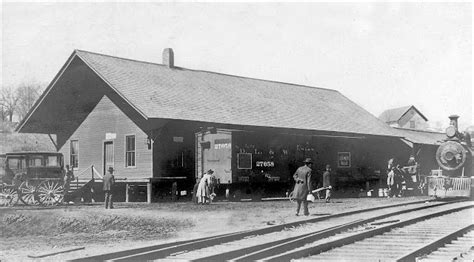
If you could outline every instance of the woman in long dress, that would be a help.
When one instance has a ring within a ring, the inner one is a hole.
[[[193,202],[196,204],[198,204],[198,200],[199,198],[197,194],[198,188],[200,183],[201,177],[202,179],[202,174],[199,174],[198,179],[197,177],[196,182],[193,188]]]
[[[197,190],[196,195],[198,199],[198,203],[201,204],[209,203],[210,197],[210,187],[212,180],[212,175],[214,171],[210,169],[202,177]]]

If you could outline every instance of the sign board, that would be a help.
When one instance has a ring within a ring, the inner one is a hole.
[[[116,133],[106,133],[105,135],[105,139],[108,140],[116,139]]]
[[[343,168],[347,168],[351,167],[351,156],[350,152],[338,152],[338,167]]]
[[[215,139],[214,144],[214,149],[231,149],[231,139],[226,138],[224,139]]]
[[[256,167],[275,167],[275,165],[274,161],[256,161]]]
[[[240,153],[238,154],[237,155],[237,168],[240,169],[252,169],[252,154],[250,153]]]
[[[175,137],[174,135],[173,140],[173,142],[177,142],[181,143],[185,140],[184,139],[183,137]]]

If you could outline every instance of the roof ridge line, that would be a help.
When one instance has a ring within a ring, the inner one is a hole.
[[[293,83],[278,81],[258,78],[248,77],[246,76],[234,75],[226,73],[217,72],[205,70],[193,69],[181,67],[174,66],[173,68],[190,71],[208,73],[220,75],[246,79],[255,80],[274,83],[290,85],[314,89],[318,89],[335,92],[340,93],[338,90],[328,88],[305,85]],[[76,51],[83,52],[87,53],[119,59],[142,63],[154,65],[166,67],[166,65],[152,62],[144,61],[133,59],[116,56],[89,51],[77,49],[73,50]]]
[[[411,129],[410,129],[399,127],[392,127],[399,130],[402,130],[410,131],[419,132],[429,133],[438,134],[444,134],[446,133],[434,131],[428,130]]]

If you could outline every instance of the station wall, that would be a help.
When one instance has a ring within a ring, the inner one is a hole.
[[[86,170],[93,164],[99,173],[103,174],[104,170],[104,142],[111,142],[113,150],[113,164],[116,178],[140,179],[145,178],[150,178],[152,174],[152,150],[148,149],[147,140],[147,135],[116,106],[107,96],[103,96],[101,100],[87,117],[80,125],[64,144],[59,151],[64,154],[65,164],[71,164],[71,141],[77,141],[78,145],[78,165],[73,172],[77,175],[83,173],[87,176],[92,173]],[[126,166],[126,141],[125,143],[126,136],[135,136],[135,166]]]

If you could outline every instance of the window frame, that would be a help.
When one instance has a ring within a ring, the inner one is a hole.
[[[137,166],[137,138],[136,134],[125,134],[124,137],[124,164],[125,168],[136,168]],[[133,137],[134,139],[134,146],[133,151],[129,151],[128,150],[128,137]],[[135,165],[127,165],[129,164],[128,157],[128,153],[132,153],[133,152],[133,164]]]
[[[79,168],[79,140],[77,139],[71,139],[70,142],[69,163],[69,165],[72,169],[73,170],[78,170]],[[72,150],[73,148],[73,142],[75,142],[77,143],[76,154],[73,154]],[[73,156],[77,163],[77,166],[75,166],[75,162],[71,160],[73,160]]]

